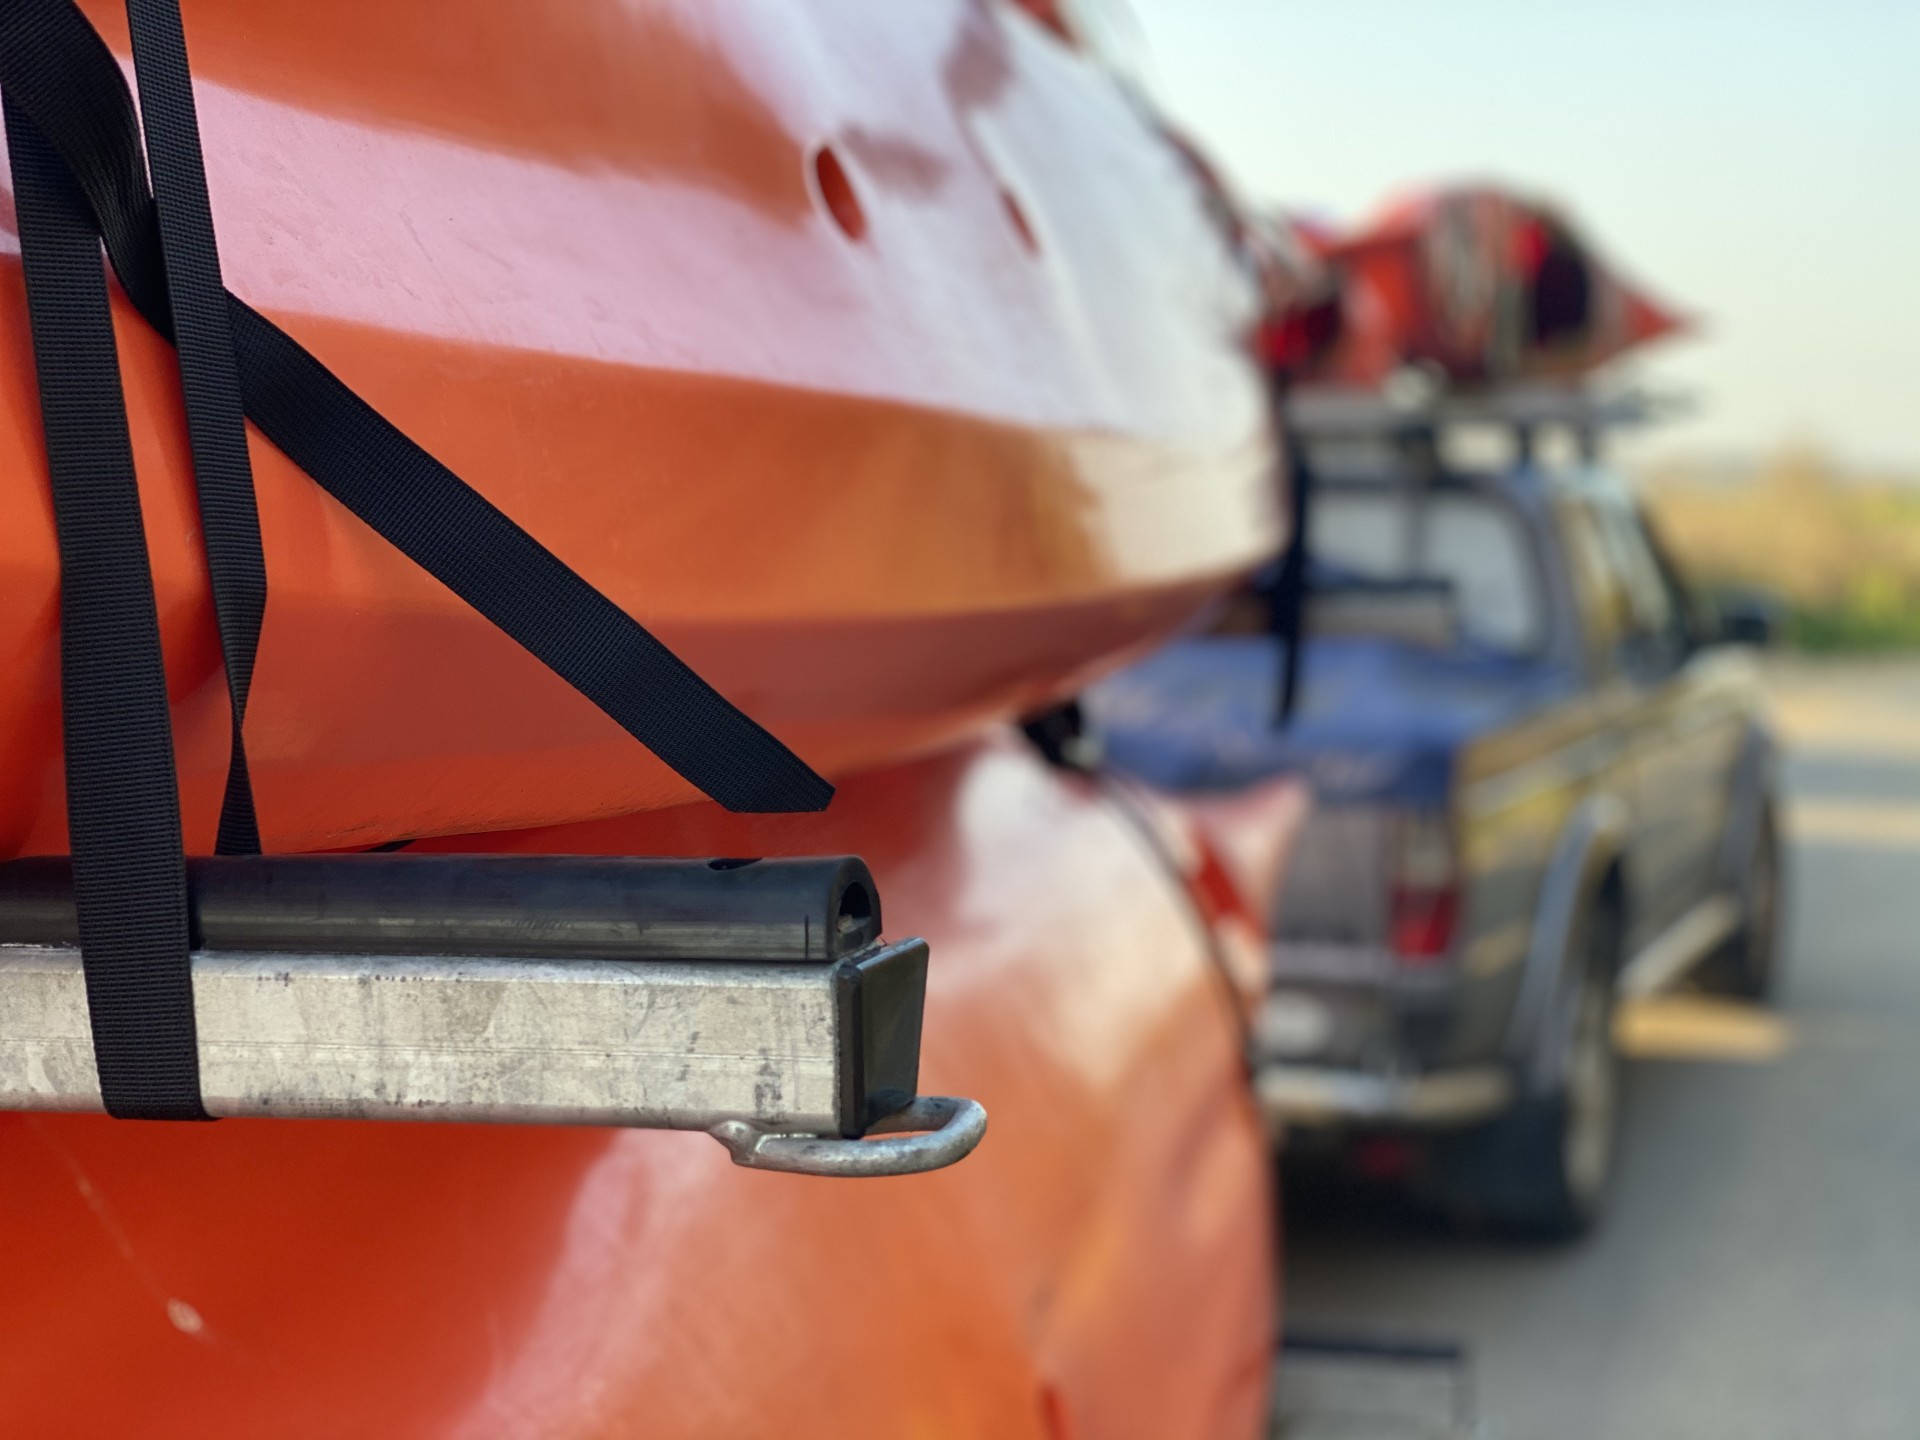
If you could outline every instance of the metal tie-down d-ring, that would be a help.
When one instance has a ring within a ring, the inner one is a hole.
[[[890,1138],[852,1140],[811,1135],[781,1134],[745,1120],[725,1120],[708,1131],[727,1148],[737,1166],[817,1176],[848,1177],[910,1175],[941,1169],[964,1158],[979,1144],[987,1128],[987,1112],[978,1102],[964,1098],[924,1096],[871,1126],[869,1133]]]

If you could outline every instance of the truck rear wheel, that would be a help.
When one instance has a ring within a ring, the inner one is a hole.
[[[1778,835],[1772,807],[1768,804],[1759,815],[1753,848],[1737,899],[1741,910],[1739,930],[1700,968],[1700,983],[1713,992],[1758,1002],[1770,999],[1775,985],[1781,911],[1782,870]]]
[[[1451,1208],[1462,1217],[1485,1220],[1510,1233],[1548,1240],[1569,1240],[1589,1230],[1600,1215],[1612,1175],[1620,1106],[1619,1066],[1612,1035],[1619,922],[1617,906],[1603,901],[1589,912],[1576,939],[1578,978],[1561,1001],[1558,1070],[1548,1092],[1523,1099],[1511,1111],[1455,1142],[1449,1164]]]

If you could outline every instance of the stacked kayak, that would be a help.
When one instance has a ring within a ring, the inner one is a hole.
[[[1686,321],[1608,263],[1581,228],[1550,204],[1498,188],[1464,186],[1417,192],[1390,203],[1371,219],[1344,230],[1287,218],[1269,222],[1288,283],[1266,346],[1270,360],[1300,382],[1363,389],[1377,387],[1403,368],[1418,367],[1447,388],[1470,389],[1519,383],[1574,383],[1628,351],[1683,330]]]

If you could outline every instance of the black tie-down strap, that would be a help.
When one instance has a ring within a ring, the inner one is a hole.
[[[179,348],[195,471],[233,712],[233,753],[218,842],[224,852],[258,848],[241,731],[267,587],[238,401],[267,437],[349,509],[560,674],[689,781],[736,812],[823,809],[833,788],[605,597],[365,403],[304,348],[221,286],[177,0],[128,0],[157,204],[131,98],[112,54],[70,0],[0,0],[0,75],[23,215],[21,227],[63,561],[63,669],[73,847],[82,920],[87,978],[103,1095],[115,1115],[200,1117],[177,802],[158,636],[110,327],[84,323],[97,290],[99,320],[107,320],[95,231],[135,307]],[[82,795],[110,795],[114,807],[91,808]]]
[[[127,9],[165,268],[172,333],[178,356],[203,537],[230,698],[231,757],[216,839],[217,854],[258,854],[261,846],[244,745],[244,719],[267,596],[267,579],[229,319],[212,222],[182,25],[176,0],[128,0]]]
[[[187,895],[165,675],[103,268],[91,219],[66,169],[8,96],[4,108],[60,555],[62,698],[74,888],[92,1033],[103,1098],[109,1113],[132,1118],[199,1118],[202,1113],[189,959]]]
[[[1280,648],[1280,674],[1275,701],[1275,726],[1282,729],[1289,724],[1297,707],[1305,636],[1308,587],[1310,500],[1313,478],[1304,438],[1286,423],[1285,386],[1277,379],[1272,382],[1274,423],[1285,455],[1290,529],[1269,596],[1271,628]]]

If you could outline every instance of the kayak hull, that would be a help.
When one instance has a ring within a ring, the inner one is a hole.
[[[913,9],[832,4],[773,14],[741,2],[549,7],[520,3],[310,6],[185,4],[226,279],[387,415],[819,768],[837,774],[927,751],[978,725],[1067,695],[1116,656],[1162,636],[1277,544],[1265,400],[1240,343],[1255,301],[1173,149],[1105,71],[1014,11],[946,0]],[[301,850],[551,823],[686,802],[688,787],[253,435],[252,444],[271,589],[248,727],[268,845]],[[8,850],[64,848],[57,719],[57,564],[17,257],[0,256],[0,453],[15,457],[0,488],[0,773]],[[171,351],[115,296],[120,350],[168,662],[190,845],[208,844],[227,754],[225,704]],[[111,44],[124,45],[114,6],[88,7]]]

